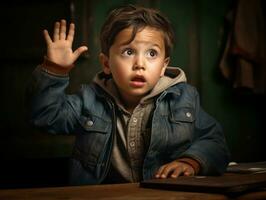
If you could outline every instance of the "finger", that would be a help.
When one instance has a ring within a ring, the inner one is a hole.
[[[175,171],[175,165],[174,165],[168,164],[170,165],[166,165],[166,166],[163,170],[161,174],[160,178],[166,178],[170,175],[169,174],[173,172],[174,169]]]
[[[69,27],[69,31],[67,36],[67,40],[72,43],[74,38],[75,28],[75,27],[74,23],[71,23]]]
[[[59,33],[60,23],[59,22],[55,22],[54,29],[53,37],[53,41],[55,41],[59,40]]]
[[[46,43],[48,46],[51,42],[52,44],[52,41],[47,30],[45,29],[43,32],[44,38],[46,42]]]
[[[59,39],[61,40],[65,40],[66,38],[66,20],[61,20],[60,26],[60,30]]]
[[[164,165],[162,166],[158,169],[158,170],[155,175],[155,178],[160,178],[163,171],[165,167],[165,165]]]
[[[83,53],[89,49],[85,46],[81,46],[83,47],[80,47],[74,51],[74,61],[78,59],[79,56]]]
[[[181,166],[177,166],[171,175],[172,178],[176,178],[182,174],[184,173],[184,168]]]

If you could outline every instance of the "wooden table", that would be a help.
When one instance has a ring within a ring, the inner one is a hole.
[[[79,200],[88,199],[99,200],[116,200],[114,199],[123,200],[161,200],[165,199],[170,200],[226,200],[233,199],[221,194],[198,193],[190,192],[172,191],[152,189],[140,188],[138,183],[129,183],[127,184],[99,185],[85,186],[76,186],[45,188],[14,189],[6,189],[0,190],[0,200],[34,200],[38,199],[43,200],[60,200],[64,199]],[[241,200],[266,200],[266,190],[261,192],[255,192],[243,195],[234,199]]]

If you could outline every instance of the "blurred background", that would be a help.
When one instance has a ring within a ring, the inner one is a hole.
[[[31,127],[26,120],[26,111],[24,97],[26,86],[35,67],[42,62],[45,51],[45,44],[42,33],[45,28],[52,32],[54,21],[62,19],[75,22],[76,26],[76,35],[73,49],[81,45],[88,45],[89,52],[80,57],[70,75],[71,79],[68,92],[75,92],[79,87],[81,83],[89,83],[97,72],[101,69],[98,62],[99,46],[99,31],[108,12],[115,7],[127,4],[136,4],[160,9],[169,19],[173,25],[176,36],[176,44],[171,56],[171,66],[179,66],[187,73],[188,82],[197,87],[200,93],[202,107],[222,123],[228,144],[232,154],[231,161],[240,162],[247,162],[266,161],[265,151],[266,139],[264,127],[265,111],[265,40],[263,32],[265,28],[265,2],[256,0],[250,2],[257,2],[253,7],[250,5],[242,7],[243,13],[238,14],[240,2],[245,2],[245,0],[163,0],[100,0],[96,1],[88,0],[29,0],[25,1],[11,0],[0,3],[1,30],[0,35],[1,42],[0,55],[0,89],[1,93],[0,104],[0,188],[38,187],[67,185],[68,177],[68,161],[71,153],[74,136],[51,135]],[[247,38],[248,44],[244,42],[242,48],[236,45],[243,42],[243,35]],[[257,13],[255,18],[247,17],[253,12]],[[249,73],[243,75],[243,66]],[[257,16],[258,12],[258,8],[262,14]],[[249,12],[243,12],[248,8]],[[246,84],[245,80],[250,80]],[[261,80],[259,84],[257,80]]]

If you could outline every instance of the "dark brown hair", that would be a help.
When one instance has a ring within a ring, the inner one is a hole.
[[[100,34],[101,50],[105,55],[109,56],[109,50],[113,43],[118,33],[124,29],[131,27],[133,28],[131,39],[128,42],[128,44],[133,41],[135,37],[137,32],[140,31],[147,26],[160,30],[164,34],[165,50],[165,54],[167,58],[169,56],[173,46],[174,40],[174,35],[173,30],[170,23],[166,17],[162,15],[159,11],[154,9],[141,7],[139,6],[128,5],[113,10],[111,11],[102,27]]]

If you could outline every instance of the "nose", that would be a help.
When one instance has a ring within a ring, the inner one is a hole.
[[[134,66],[133,65],[133,70],[142,70],[140,69],[145,70],[145,65],[144,58],[140,55],[139,55],[135,57]]]

